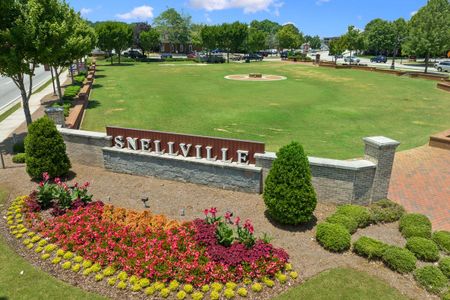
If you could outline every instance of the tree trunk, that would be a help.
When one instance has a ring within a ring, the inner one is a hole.
[[[227,50],[227,63],[229,63],[230,50]]]
[[[391,67],[392,70],[395,70],[395,62],[396,56],[398,51],[396,47],[393,52],[393,55]]]
[[[62,105],[63,103],[63,99],[61,90],[61,86],[59,76],[58,69],[57,67],[53,67],[55,72],[56,86],[57,94],[59,103]]]
[[[32,119],[29,107],[29,99],[31,95],[32,81],[32,75],[30,75],[30,86],[28,95],[25,87],[23,74],[21,74],[15,79],[14,77],[13,80],[14,82],[21,92],[22,104],[27,125],[27,127],[32,123]]]
[[[110,59],[111,62],[111,65],[113,65],[113,56],[111,51],[110,56],[111,61]]]
[[[425,59],[425,73],[429,72],[428,71],[428,65],[429,57],[429,53],[427,53]]]
[[[119,50],[118,59],[118,63],[120,66],[121,62],[121,54]]]

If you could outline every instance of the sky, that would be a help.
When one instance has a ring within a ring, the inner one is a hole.
[[[78,11],[85,18],[92,21],[116,20],[130,23],[131,22],[143,21],[151,24],[154,18],[167,8],[173,8],[191,16],[194,23],[215,24],[219,23],[239,21],[248,23],[254,20],[270,19],[281,24],[294,23],[304,34],[317,35],[324,37],[337,36],[345,33],[348,25],[353,25],[362,30],[371,19],[378,18],[392,20],[402,17],[408,20],[421,7],[426,4],[427,0],[379,0],[375,1],[363,0],[119,0],[68,0],[67,2]]]

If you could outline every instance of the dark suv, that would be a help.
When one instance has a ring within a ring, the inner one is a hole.
[[[372,57],[370,60],[371,62],[380,63],[386,63],[387,61],[387,57],[383,56],[379,55],[381,56]]]
[[[142,59],[147,57],[147,56],[136,50],[132,50],[125,52],[122,54],[126,57],[129,57],[133,59]]]

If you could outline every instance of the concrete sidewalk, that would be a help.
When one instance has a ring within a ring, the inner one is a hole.
[[[26,122],[24,112],[22,107],[21,107],[8,117],[0,123],[0,143],[3,143],[15,130],[17,128]],[[53,88],[51,84],[44,89],[38,93],[32,94],[29,101],[30,113],[32,116],[41,106],[41,99],[47,95],[53,92]],[[64,83],[68,75],[68,71],[64,71],[60,76],[60,83]]]

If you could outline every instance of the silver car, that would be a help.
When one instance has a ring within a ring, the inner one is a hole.
[[[436,71],[443,72],[450,72],[450,61],[445,61],[437,63],[433,66],[438,70]]]
[[[344,62],[357,63],[361,62],[360,61],[360,59],[356,57],[352,56],[348,56],[344,58]]]

